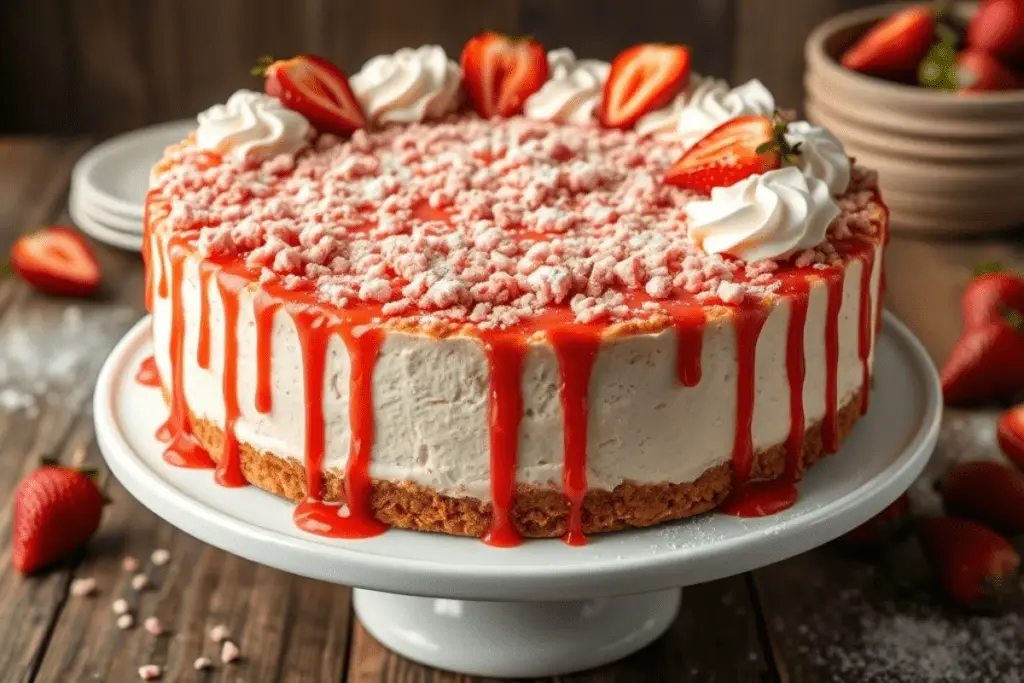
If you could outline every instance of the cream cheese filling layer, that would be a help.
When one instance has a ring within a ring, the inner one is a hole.
[[[611,339],[601,347],[591,375],[588,435],[588,480],[590,489],[611,489],[621,483],[692,482],[708,469],[731,459],[736,417],[737,368],[735,331],[727,319],[708,322],[703,342],[701,383],[690,389],[679,384],[676,371],[676,335],[673,330]],[[411,481],[450,495],[490,500],[490,463],[487,409],[488,370],[482,345],[475,339],[460,337],[441,339],[396,332],[387,334],[375,369],[373,385],[375,424],[371,477],[396,481]],[[256,381],[256,330],[252,295],[246,291],[239,295],[238,352],[239,440],[259,450],[303,463],[305,444],[305,407],[301,353],[295,327],[287,313],[279,309],[273,321],[271,368],[273,410],[259,414],[254,405]],[[532,344],[525,362],[522,381],[524,415],[519,429],[518,483],[562,487],[563,428],[557,359],[547,343]],[[197,363],[200,309],[198,255],[186,259],[182,289],[185,316],[184,379],[186,397],[193,414],[223,426],[225,417],[222,382],[224,359],[224,313],[216,282],[209,281],[210,365],[204,370]],[[756,350],[756,394],[752,433],[755,451],[785,442],[790,426],[789,387],[786,370],[786,347],[789,305],[776,305],[765,322]],[[348,414],[349,357],[341,338],[331,338],[325,375],[326,470],[343,470],[347,458],[350,433]],[[826,287],[820,282],[811,289],[805,331],[804,408],[808,427],[821,420],[825,412],[826,362]],[[857,347],[862,261],[847,266],[839,316],[838,405],[842,405],[861,389],[862,367]],[[170,298],[153,297],[153,351],[162,378],[170,377]],[[877,252],[870,281],[871,321],[876,321],[881,259]],[[153,239],[153,268],[160,268],[164,239]]]

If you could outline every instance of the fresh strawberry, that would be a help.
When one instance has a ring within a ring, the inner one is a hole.
[[[965,330],[975,329],[1006,315],[1009,311],[1014,310],[1024,315],[1024,278],[1018,275],[1003,271],[999,264],[984,264],[975,268],[976,276],[965,289],[961,303]]]
[[[974,461],[960,464],[952,468],[946,477],[942,495],[949,511],[964,517],[976,520],[990,527],[1011,535],[1024,534],[1024,475],[1009,466],[994,461]]]
[[[519,39],[492,32],[484,32],[470,39],[464,47],[460,58],[464,88],[473,107],[481,117],[488,118],[495,116],[509,117],[521,113],[526,99],[542,87],[548,76],[548,63],[545,49],[538,41],[529,38]]]
[[[368,126],[367,118],[360,104],[353,94],[346,75],[336,66],[324,58],[308,54],[301,54],[290,59],[273,61],[265,65],[258,65],[253,73],[265,76],[264,89],[267,94],[277,98],[287,107],[305,116],[316,129],[322,132],[344,135]]]
[[[730,120],[715,129],[688,149],[682,156],[666,173],[665,181],[670,184],[708,194],[712,188],[729,186],[749,176],[780,168],[784,161],[791,161],[791,156],[799,153],[799,146],[790,147],[785,137],[786,124],[782,120],[777,121],[761,116],[745,116]]]
[[[1010,311],[1002,317],[977,328],[966,330],[954,347],[942,370],[941,377],[944,398],[948,405],[961,405],[972,404],[1016,393],[1024,389],[1024,332],[1024,317],[1016,311]]]
[[[997,429],[997,439],[1002,452],[1019,468],[1024,471],[1024,404],[1006,410],[999,418]]]
[[[1024,79],[994,57],[979,50],[969,49],[960,52],[957,57],[957,78],[961,91],[973,92],[1007,90],[1020,88],[1024,88]]]
[[[909,510],[910,504],[908,494],[903,494],[877,515],[858,527],[841,537],[841,543],[859,549],[875,548],[897,537],[906,527],[909,520]]]
[[[929,51],[935,39],[935,13],[925,5],[915,5],[893,15],[877,24],[845,51],[841,58],[842,65],[851,70],[883,77],[904,80],[916,73],[919,65]]]
[[[96,291],[100,283],[100,267],[88,242],[69,226],[57,225],[44,228],[21,237],[15,243],[10,256],[11,268],[26,282],[44,293],[66,296],[88,296]]]
[[[1024,0],[983,0],[967,27],[967,43],[971,48],[985,52],[1002,60],[1013,61],[1024,61]]]
[[[98,528],[104,499],[87,472],[45,463],[25,478],[17,487],[14,494],[12,553],[12,565],[23,574],[32,574],[64,558],[87,542]]]
[[[690,58],[688,49],[682,45],[664,44],[640,44],[624,50],[613,60],[608,78],[605,84],[599,114],[600,122],[607,128],[629,128],[642,116],[667,104],[688,85],[690,70]]]
[[[1021,558],[1007,540],[990,529],[975,522],[953,517],[934,517],[919,520],[917,528],[919,537],[932,566],[947,593],[958,602],[971,608],[989,608],[997,606],[1010,594],[1017,590],[1017,579]]]

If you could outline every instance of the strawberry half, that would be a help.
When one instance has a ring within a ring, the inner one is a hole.
[[[729,186],[752,175],[780,168],[784,157],[799,151],[789,147],[784,135],[786,124],[761,116],[744,116],[727,121],[692,146],[666,173],[665,182],[680,187],[706,193],[710,192],[712,188]]]
[[[318,131],[342,135],[349,134],[355,130],[367,128],[367,118],[360,104],[353,94],[347,78],[339,68],[324,58],[308,54],[301,54],[290,59],[274,61],[263,69],[256,67],[255,74],[263,70],[265,92],[281,101],[283,105],[305,116]]]
[[[971,521],[952,517],[936,517],[918,520],[918,534],[931,565],[948,594],[963,605],[974,608],[992,608],[1002,603],[1009,594],[1017,590],[1017,578],[1021,558],[1007,540],[986,527]]]
[[[1024,61],[1024,3],[1020,0],[983,0],[967,27],[967,43],[970,47],[987,53],[1002,60],[1015,61]]]
[[[526,99],[541,88],[548,77],[548,65],[546,51],[540,43],[530,38],[519,39],[492,32],[484,32],[470,39],[464,47],[460,59],[463,78],[463,86],[475,111],[484,118],[495,116],[509,117],[521,113]]]
[[[11,267],[25,282],[45,293],[63,296],[88,296],[96,291],[100,283],[100,267],[88,242],[69,226],[57,225],[44,228],[21,237],[15,242],[10,255]]]
[[[49,464],[45,464],[25,478],[15,490],[14,499],[11,560],[15,569],[24,574],[32,574],[63,559],[86,543],[98,529],[103,505],[102,495],[86,472]]]
[[[853,45],[845,51],[841,58],[841,64],[851,70],[883,77],[905,80],[917,73],[918,67],[929,51],[935,39],[935,13],[925,5],[916,5],[899,12],[882,21],[872,28]]]
[[[688,49],[682,45],[664,44],[640,44],[624,50],[613,60],[608,78],[604,86],[599,115],[600,122],[607,128],[629,128],[642,116],[667,104],[688,85],[690,71],[690,58]]]
[[[1024,475],[1009,466],[994,461],[974,461],[960,464],[952,468],[947,475],[943,489],[943,498],[948,509],[961,516],[972,519],[1011,535],[1024,534]]]
[[[1024,88],[1024,79],[993,56],[978,50],[969,49],[960,52],[957,57],[957,78],[961,91],[973,92],[994,91]]]
[[[975,269],[976,276],[968,285],[963,294],[961,304],[965,329],[974,329],[994,320],[999,319],[1009,311],[1014,310],[1024,315],[1024,279],[1018,275],[1003,271],[999,264],[985,264]]]
[[[997,440],[1002,451],[1019,469],[1024,470],[1024,404],[1007,410],[1000,416],[997,426]]]
[[[1024,317],[1017,311],[1009,311],[1002,317],[977,328],[966,330],[953,349],[940,374],[945,402],[952,405],[966,405],[1006,396],[1024,390],[1024,330]]]

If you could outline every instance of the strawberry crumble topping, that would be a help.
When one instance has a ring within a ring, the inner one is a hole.
[[[647,320],[663,312],[666,301],[733,304],[773,295],[780,288],[779,266],[824,267],[841,257],[843,242],[878,230],[873,220],[875,176],[855,167],[849,192],[837,200],[842,212],[822,244],[785,260],[748,262],[704,252],[688,236],[687,204],[704,196],[662,183],[664,172],[684,151],[681,144],[634,133],[513,118],[497,120],[454,117],[442,122],[394,126],[372,132],[357,130],[348,141],[324,133],[297,155],[280,155],[260,164],[223,160],[210,166],[210,155],[189,144],[177,148],[169,159],[173,166],[154,180],[154,197],[165,200],[169,210],[164,224],[193,243],[202,257],[220,261],[243,260],[260,282],[311,291],[319,301],[339,307],[374,306],[381,316],[423,326],[471,324],[483,329],[514,327],[555,309],[582,323]]]

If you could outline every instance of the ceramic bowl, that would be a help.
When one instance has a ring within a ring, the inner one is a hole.
[[[883,196],[892,211],[892,230],[940,234],[958,234],[1024,228],[1024,90],[978,93],[950,93],[891,82],[844,69],[839,62],[840,55],[874,23],[908,5],[890,4],[844,13],[818,26],[806,40],[805,110],[808,120],[833,130],[860,164],[878,170]],[[977,3],[963,2],[954,5],[954,12],[968,19]]]

